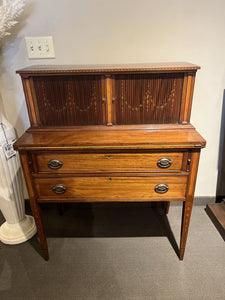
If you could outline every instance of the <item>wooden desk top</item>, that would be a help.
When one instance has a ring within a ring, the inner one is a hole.
[[[152,129],[139,129],[127,130],[129,129],[115,130],[112,128],[105,130],[94,129],[90,130],[74,130],[58,129],[57,131],[45,130],[29,130],[18,139],[14,146],[15,150],[42,150],[40,149],[49,150],[96,149],[143,149],[182,148],[201,148],[205,147],[206,142],[196,130],[191,125],[181,129],[157,129],[157,125]]]

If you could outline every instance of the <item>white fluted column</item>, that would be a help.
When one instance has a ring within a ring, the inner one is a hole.
[[[7,159],[6,156],[4,147],[7,142],[15,142],[15,132],[12,126],[8,123],[6,119],[0,116],[0,120],[4,127],[4,132],[1,125],[0,128],[0,208],[6,220],[0,227],[0,239],[3,243],[10,244],[17,244],[26,241],[32,237],[36,232],[36,228],[35,223],[33,217],[25,214],[23,187],[21,168],[19,157],[17,152],[11,157]]]

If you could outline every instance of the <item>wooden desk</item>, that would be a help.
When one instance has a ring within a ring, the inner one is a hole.
[[[163,65],[138,65],[85,67],[81,66],[65,67],[31,67],[18,71],[22,78],[31,124],[31,128],[14,144],[14,148],[19,151],[32,209],[36,223],[45,260],[48,260],[48,249],[42,221],[40,202],[63,202],[162,201],[183,201],[183,209],[180,249],[180,259],[183,260],[193,201],[200,151],[205,145],[205,141],[189,123],[195,74],[198,66],[182,63]]]

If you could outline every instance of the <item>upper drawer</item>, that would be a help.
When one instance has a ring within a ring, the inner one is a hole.
[[[116,172],[161,172],[170,171],[178,172],[182,170],[183,162],[185,154],[184,152],[161,152],[159,153],[109,153],[95,154],[91,153],[81,154],[67,153],[69,154],[55,153],[42,153],[36,154],[33,158],[35,161],[35,172],[42,173],[83,173]]]

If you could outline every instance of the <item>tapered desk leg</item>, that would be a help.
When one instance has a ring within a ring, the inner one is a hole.
[[[190,221],[191,214],[192,210],[193,201],[194,200],[190,201],[186,200],[188,201],[183,202],[182,223],[181,228],[181,233],[180,250],[180,260],[183,260],[186,244],[188,232]]]
[[[199,160],[200,150],[197,150],[193,152],[192,151],[191,158],[190,172],[187,189],[186,201],[183,202],[183,209],[182,216],[181,229],[180,250],[180,260],[183,260],[184,256],[189,227],[193,203],[195,186],[197,174]]]
[[[49,260],[49,258],[47,242],[44,230],[42,215],[41,209],[38,203],[33,202],[33,199],[30,200],[31,207],[35,221],[40,242],[43,254],[43,256],[45,260]]]
[[[30,174],[31,170],[30,169],[29,156],[25,153],[21,152],[20,155],[21,162],[23,169],[25,179],[29,196],[32,211],[35,221],[39,237],[44,259],[46,260],[50,259],[49,258],[47,243],[46,237],[45,235],[42,217],[41,209],[39,205],[36,200],[37,199],[35,191]]]
[[[168,214],[169,213],[170,203],[169,201],[167,202],[166,203],[165,213]]]

